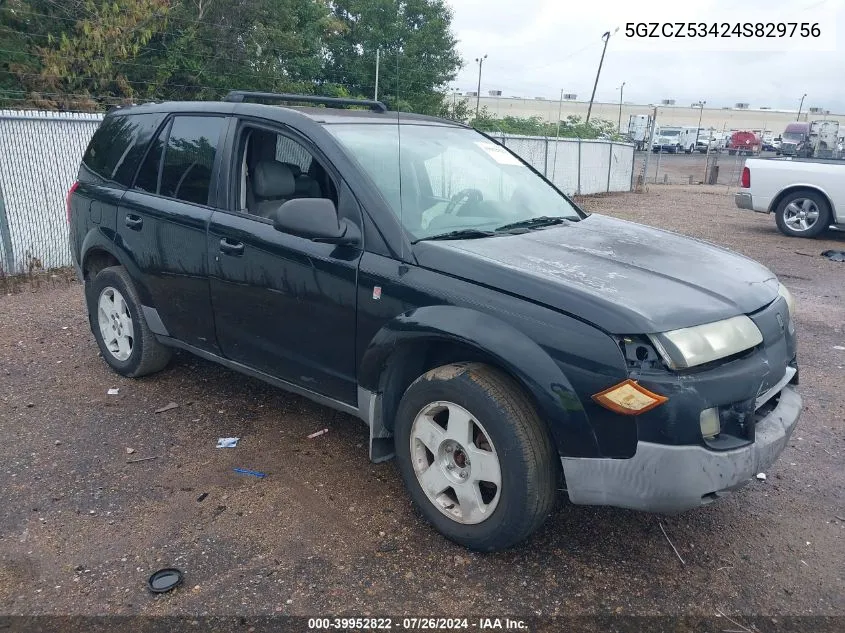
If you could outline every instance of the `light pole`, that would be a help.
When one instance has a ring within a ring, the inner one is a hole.
[[[699,119],[696,136],[696,142],[695,140],[696,146],[699,139],[702,117],[703,119],[703,108],[707,101],[703,100],[698,103],[694,105],[700,109],[700,114]],[[708,147],[709,145],[709,139],[708,141]]]
[[[483,62],[489,56],[486,54],[483,55],[485,56],[474,59],[478,64],[479,69],[478,72],[477,98],[475,118],[477,119],[479,114],[480,100],[480,90],[481,78]]]
[[[618,132],[621,136],[621,119],[622,113],[623,97],[623,93],[625,85],[624,80],[620,87],[619,115],[618,118]]]
[[[598,68],[590,101],[589,103],[587,115],[585,123],[589,124],[591,113],[591,111],[600,74],[607,46],[611,33],[608,31],[603,34],[602,38],[604,41],[604,45]]]
[[[800,117],[803,106],[803,104],[804,100],[808,93],[804,93],[801,98],[799,108],[797,120],[800,121]]]

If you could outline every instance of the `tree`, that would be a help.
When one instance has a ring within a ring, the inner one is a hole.
[[[175,3],[168,18],[167,28],[151,41],[150,46],[139,58],[150,68],[145,97],[171,99],[214,99],[232,89],[313,93],[316,80],[321,74],[325,41],[339,31],[340,26],[331,16],[324,0],[193,0]]]
[[[217,99],[231,89],[371,97],[374,91],[375,51],[382,48],[380,95],[394,107],[436,114],[442,110],[445,85],[452,80],[461,63],[450,28],[452,15],[444,0],[9,0],[0,2],[0,45],[5,52],[0,61],[0,102],[17,106],[24,103],[49,108],[97,108],[117,102],[157,99]]]
[[[123,0],[113,3],[90,0],[71,0],[60,2],[45,0],[11,0],[0,14],[0,24],[8,38],[3,44],[10,47],[12,59],[6,66],[4,74],[14,79],[17,90],[8,94],[26,95],[35,103],[42,106],[87,108],[96,106],[94,99],[101,94],[118,100],[131,98],[137,91],[133,86],[131,63],[150,40],[164,20],[169,9],[169,0]]]
[[[404,103],[415,112],[438,114],[443,106],[446,84],[454,79],[462,62],[455,48],[457,42],[451,31],[452,12],[443,0],[334,0],[331,4],[332,15],[342,27],[336,35],[327,41],[324,82],[343,85],[353,94],[371,97],[375,91],[375,74],[376,52],[380,48],[379,97],[394,109]]]

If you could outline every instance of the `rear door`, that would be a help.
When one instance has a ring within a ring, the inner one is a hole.
[[[100,230],[105,242],[111,242],[115,233],[117,210],[121,199],[132,180],[147,147],[165,118],[165,113],[145,113],[141,114],[111,114],[107,116],[93,137],[83,157],[77,179],[78,187],[71,199],[71,251],[78,259],[85,236],[93,229]]]
[[[179,114],[169,119],[151,145],[133,184],[121,200],[117,220],[117,241],[127,257],[130,271],[139,284],[147,320],[153,323],[159,319],[170,336],[203,350],[217,352],[209,293],[206,251],[206,231],[216,200],[217,173],[221,161],[217,150],[229,121],[225,115]]]

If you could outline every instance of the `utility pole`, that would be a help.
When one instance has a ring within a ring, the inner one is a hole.
[[[554,183],[554,179],[556,167],[557,154],[559,145],[559,136],[560,126],[562,114],[562,103],[563,99],[564,89],[561,89],[560,94],[558,117],[556,129],[554,159],[553,157],[552,175],[551,179]]]
[[[602,38],[604,41],[604,45],[598,68],[590,101],[589,103],[587,115],[585,123],[589,124],[591,113],[591,111],[600,74],[607,46],[611,33],[608,31],[603,34]]]
[[[621,121],[622,113],[623,97],[623,93],[625,85],[624,80],[620,87],[619,115],[618,118],[618,134],[621,135]]]
[[[380,54],[380,48],[377,48],[376,54],[375,77],[374,100],[378,102],[378,94],[379,76]]]
[[[475,118],[477,119],[479,114],[480,100],[480,90],[481,78],[483,62],[489,56],[485,53],[484,56],[480,57],[475,60],[478,64],[479,69],[478,72],[477,97],[476,109]]]
[[[707,101],[703,100],[694,105],[700,109],[700,115],[697,129],[696,138],[696,146],[699,139],[702,117],[703,119],[703,108]],[[709,140],[708,143],[709,146]]]
[[[651,127],[648,143],[646,149],[646,154],[644,159],[643,174],[643,189],[647,181],[648,165],[654,138],[656,127],[658,108],[656,105],[653,111]]]
[[[804,93],[801,98],[799,108],[797,119],[800,122],[800,118],[804,100],[808,93]]]

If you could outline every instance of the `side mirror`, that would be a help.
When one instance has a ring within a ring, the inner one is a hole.
[[[304,198],[290,200],[282,204],[273,214],[274,226],[276,230],[316,241],[335,243],[342,242],[347,231],[347,225],[339,220],[337,209],[331,200],[323,198]]]

